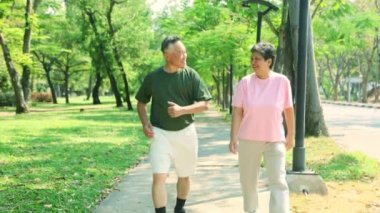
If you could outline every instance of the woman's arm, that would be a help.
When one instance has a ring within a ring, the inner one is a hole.
[[[294,118],[294,111],[293,107],[289,107],[284,110],[285,120],[287,129],[286,144],[286,149],[289,150],[293,148],[294,144],[294,135],[295,131]]]
[[[231,153],[236,154],[236,151],[238,139],[238,132],[240,127],[241,121],[243,117],[243,108],[237,107],[233,107],[232,118],[231,126],[230,139],[229,149]]]

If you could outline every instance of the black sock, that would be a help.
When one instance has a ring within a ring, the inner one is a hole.
[[[185,204],[186,200],[187,199],[183,199],[177,198],[175,209],[178,210],[184,209],[183,208]]]
[[[166,207],[162,207],[158,208],[155,208],[155,212],[158,213],[166,213]]]

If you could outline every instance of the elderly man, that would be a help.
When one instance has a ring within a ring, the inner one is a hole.
[[[202,112],[208,109],[208,101],[212,98],[205,85],[200,78],[196,71],[186,65],[186,61],[187,55],[185,47],[178,36],[169,36],[164,39],[161,46],[161,50],[165,59],[165,65],[148,74],[145,78],[136,96],[138,102],[137,107],[138,112],[143,128],[144,135],[151,139],[151,143],[149,156],[153,172],[152,197],[156,213],[166,213],[167,194],[165,186],[171,163],[173,163],[178,176],[177,189],[177,200],[174,213],[185,213],[184,205],[186,201],[190,188],[190,181],[189,176],[194,174],[197,159],[198,141],[196,130],[194,124],[194,114]],[[152,99],[150,118],[150,123],[147,117],[146,104]]]

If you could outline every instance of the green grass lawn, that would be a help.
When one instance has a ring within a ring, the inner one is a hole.
[[[14,116],[0,116],[0,212],[90,212],[96,204],[109,189],[113,187],[119,178],[124,175],[128,168],[133,167],[148,149],[148,143],[141,131],[141,127],[136,111],[128,112],[125,108],[121,109],[115,108],[111,98],[99,109],[87,109],[94,106],[90,102],[86,102],[79,98],[72,100],[72,104],[67,105],[63,104],[54,105],[48,104],[32,104],[30,109],[45,109],[45,112],[35,112]],[[81,112],[77,107],[85,110]]]

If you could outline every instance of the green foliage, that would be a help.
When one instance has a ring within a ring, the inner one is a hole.
[[[370,74],[369,82],[376,81],[375,73],[375,69],[367,69],[367,63],[371,55],[371,51],[375,48],[374,41],[378,35],[377,29],[380,21],[380,14],[373,8],[369,6],[365,7],[360,7],[360,1],[353,3],[344,0],[322,4],[319,12],[314,21],[314,25],[316,53],[318,64],[320,71],[320,84],[324,90],[327,97],[331,96],[333,89],[338,90],[339,96],[342,97],[348,93],[347,88],[338,85],[347,85],[346,79],[350,77]],[[372,61],[375,63],[380,63],[376,58]],[[351,95],[356,97],[356,94]]]
[[[13,91],[1,92],[0,90],[0,105],[1,107],[8,106],[15,106],[15,99]]]
[[[0,20],[4,18],[5,18],[11,14],[11,9],[13,2],[12,0],[3,0],[1,1],[0,2]],[[1,29],[1,24],[0,27]]]
[[[1,63],[4,61],[0,60],[0,92],[4,93],[11,90],[11,87],[9,79],[8,81],[9,76],[7,70],[5,68],[5,64]],[[3,53],[0,53],[0,57],[3,57],[2,54]],[[4,67],[4,69],[1,68]]]

